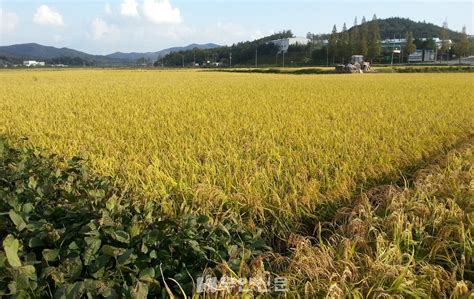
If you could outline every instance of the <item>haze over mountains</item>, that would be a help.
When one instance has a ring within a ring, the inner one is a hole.
[[[210,49],[220,47],[219,45],[211,43],[205,44],[193,44],[183,47],[174,47],[154,52],[139,53],[137,52],[127,53],[117,52],[107,55],[96,55],[90,54],[65,47],[59,48],[32,43],[27,43],[0,47],[0,58],[23,60],[48,60],[57,59],[65,57],[72,57],[79,58],[86,61],[93,61],[101,63],[118,63],[126,61],[134,61],[143,58],[152,62],[172,52],[191,50],[195,48],[202,49]]]
[[[199,49],[210,49],[220,47],[219,45],[212,43],[205,44],[191,44],[187,46],[183,47],[174,47],[154,52],[144,52],[146,53],[132,52],[130,53],[116,52],[105,56],[113,59],[134,60],[141,59],[139,58],[144,58],[148,59],[155,60],[159,57],[162,57],[171,53],[171,52],[175,52],[191,50],[196,48]]]

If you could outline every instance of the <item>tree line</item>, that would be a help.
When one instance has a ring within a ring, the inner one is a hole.
[[[254,66],[256,57],[257,56],[264,59],[261,63],[269,64],[275,62],[265,59],[269,56],[273,57],[280,49],[276,46],[268,41],[293,37],[294,35],[291,30],[285,30],[263,38],[252,41],[240,42],[233,45],[210,49],[201,49],[197,48],[190,50],[174,52],[158,59],[154,64],[156,66],[169,66],[173,67],[185,65],[186,66],[198,64],[201,66],[211,65],[216,63],[227,66],[241,66],[249,64]]]
[[[356,16],[353,27],[349,31],[345,23],[343,24],[342,31],[338,32],[335,24],[328,41],[328,54],[331,60],[332,64],[339,63],[343,64],[349,61],[351,55],[362,55],[372,62],[380,62],[382,51],[382,43],[379,22],[375,14],[371,21],[367,22],[364,16],[359,26]],[[441,45],[438,53],[441,58],[446,57],[447,60],[454,55],[460,58],[468,55],[474,52],[474,48],[473,41],[470,41],[466,31],[466,27],[464,26],[461,33],[456,33],[455,38],[453,43],[450,42],[450,32],[446,22],[438,34],[441,41]],[[421,39],[422,38],[415,39],[412,30],[405,33],[405,43],[404,48],[400,49],[404,59],[407,59],[409,55],[415,53],[417,49],[426,50],[432,50],[436,51],[438,47],[433,38]]]
[[[417,50],[434,50],[441,59],[447,59],[453,55],[460,57],[474,53],[474,40],[469,38],[465,29],[460,33],[449,30],[446,23],[443,27],[421,22],[416,23],[407,19],[395,18],[379,20],[375,14],[370,22],[364,16],[359,24],[356,16],[353,26],[349,29],[345,22],[340,32],[335,24],[331,33],[316,35],[309,32],[307,36],[312,42],[307,45],[292,45],[284,55],[276,45],[267,42],[273,40],[294,37],[292,30],[285,30],[258,40],[238,43],[231,46],[227,46],[211,49],[196,49],[171,53],[158,59],[153,65],[163,67],[201,66],[237,67],[260,66],[291,66],[330,65],[349,62],[352,55],[362,55],[368,60],[375,63],[387,62],[387,57],[391,55],[393,49],[382,48],[382,39],[393,38],[393,30],[387,30],[387,24],[395,24],[400,30],[408,29],[395,35],[399,38],[404,37],[407,43],[400,49],[403,54],[399,61],[407,61],[408,56]],[[438,37],[443,41],[439,49],[433,37]],[[451,38],[455,41],[452,45],[447,41]]]
[[[354,22],[354,26],[349,34],[347,27],[345,22],[343,26],[342,30],[339,34],[335,24],[328,42],[329,53],[333,64],[338,60],[339,62],[344,63],[348,61],[350,56],[355,54],[362,55],[373,60],[381,54],[381,42],[380,29],[376,15],[374,15],[371,23],[368,23],[365,17],[362,18],[361,25],[358,27],[357,16]]]

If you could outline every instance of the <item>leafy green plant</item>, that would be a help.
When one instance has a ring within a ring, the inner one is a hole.
[[[123,192],[113,185],[109,178],[98,177],[91,174],[85,161],[78,157],[65,161],[56,156],[45,156],[30,148],[14,149],[0,138],[0,236],[2,246],[0,252],[0,296],[26,297],[53,296],[59,298],[78,298],[86,293],[90,297],[106,297],[143,298],[149,295],[160,295],[168,291],[177,293],[184,292],[189,294],[193,292],[193,280],[207,268],[225,262],[236,272],[242,263],[250,263],[252,259],[269,249],[262,240],[259,231],[253,232],[242,230],[238,224],[229,220],[218,222],[205,215],[198,216],[184,215],[175,219],[163,217],[158,204],[150,201],[142,203],[134,197],[134,192]]]

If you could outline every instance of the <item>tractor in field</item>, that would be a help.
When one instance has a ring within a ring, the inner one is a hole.
[[[374,71],[370,68],[370,63],[364,60],[364,57],[361,55],[352,55],[351,60],[347,65],[341,64],[335,66],[336,73],[366,73]]]

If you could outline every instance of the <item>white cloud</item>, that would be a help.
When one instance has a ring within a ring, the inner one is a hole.
[[[127,17],[139,17],[151,23],[162,25],[176,25],[181,24],[183,20],[179,8],[173,7],[170,0],[144,0],[140,3],[136,0],[123,0],[120,6],[120,15]],[[112,14],[112,7],[107,4],[105,10],[108,15]]]
[[[111,5],[109,4],[111,3],[106,3],[104,8],[105,12],[105,14],[109,15],[113,14],[113,10]]]
[[[158,24],[180,24],[182,21],[180,10],[177,8],[173,8],[169,0],[144,0],[142,8],[145,18],[149,21]]]
[[[91,33],[90,37],[94,40],[102,40],[108,37],[115,35],[118,31],[118,30],[115,26],[111,25],[109,25],[106,21],[101,18],[97,17],[91,23]]]
[[[139,15],[138,12],[138,4],[136,0],[124,0],[124,1],[120,6],[121,10],[120,8],[121,13],[123,16],[132,17],[136,17]]]
[[[62,15],[56,11],[52,9],[46,5],[41,5],[41,6],[37,8],[35,15],[34,13],[33,21],[38,24],[45,25],[61,26],[64,24]]]
[[[1,8],[0,9],[0,33],[9,33],[14,31],[17,27],[19,22],[19,18],[16,14],[11,12],[5,11]]]
[[[229,45],[237,42],[249,40],[251,41],[265,36],[274,32],[270,30],[266,30],[267,34],[260,30],[253,30],[246,27],[242,25],[229,22],[227,23],[218,22],[214,25],[210,27],[207,27],[204,31],[200,33],[201,36],[205,36],[209,41],[224,45]]]

